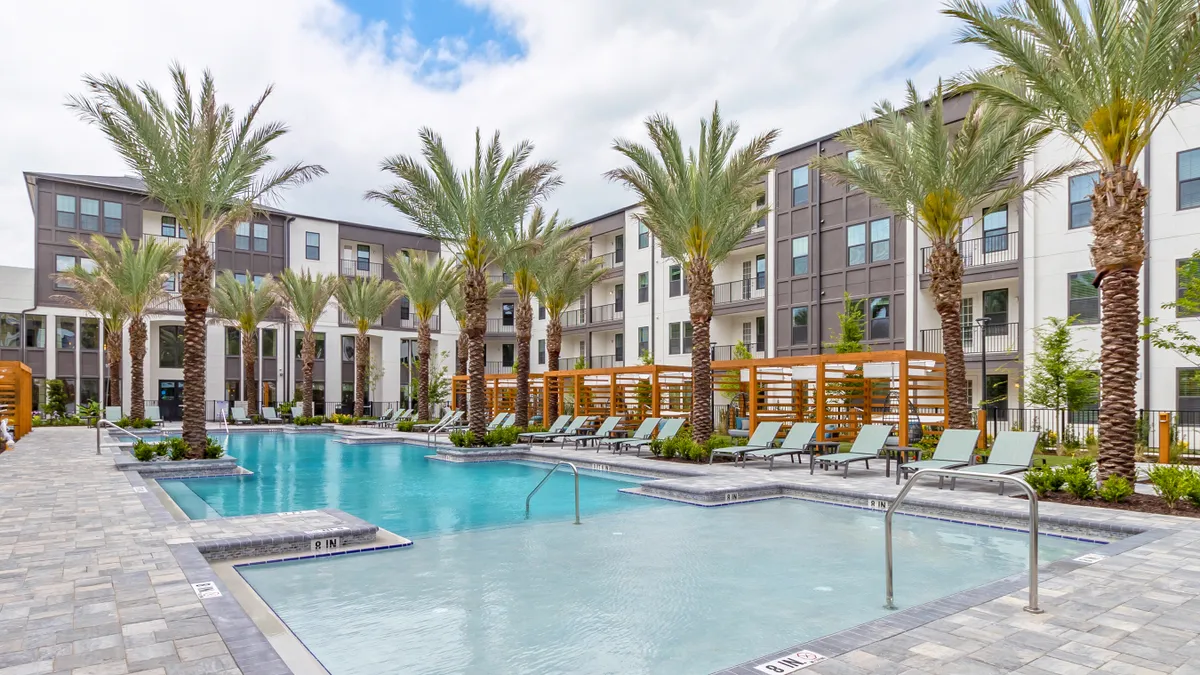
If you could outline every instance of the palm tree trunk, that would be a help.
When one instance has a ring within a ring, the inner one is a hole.
[[[941,321],[950,429],[972,429],[962,338],[963,328],[961,324],[962,260],[956,246],[948,242],[935,242],[930,259],[931,289]],[[982,378],[986,389],[986,372]],[[979,339],[987,339],[982,334]]]
[[[530,382],[530,347],[532,323],[532,309],[530,299],[526,297],[518,300],[515,310],[517,365],[516,398],[515,402],[516,410],[515,426],[524,428],[528,426],[529,416]]]
[[[695,259],[689,266],[687,271],[689,287],[689,305],[693,334],[692,357],[692,386],[691,417],[690,421],[693,441],[700,443],[707,442],[712,432],[712,416],[711,399],[713,392],[711,364],[710,329],[713,305],[712,268],[704,261]]]
[[[547,325],[547,340],[548,368],[555,371],[560,370],[558,366],[561,350],[562,328],[560,315],[551,315]],[[544,393],[547,399],[549,416],[543,421],[543,425],[549,425],[549,420],[559,416],[559,401],[557,385]]]
[[[481,269],[469,269],[464,282],[464,296],[466,308],[466,324],[463,328],[468,340],[468,390],[467,394],[468,425],[478,443],[487,432],[487,406],[484,375],[485,371],[486,349],[484,338],[486,331],[486,315],[488,299],[487,279]]]
[[[144,365],[146,352],[147,332],[145,321],[141,317],[131,320],[129,330],[130,337],[129,348],[129,353],[131,360],[131,392],[130,415],[131,419],[141,419],[145,417],[144,398]]]
[[[365,331],[360,331],[355,338],[355,399],[353,413],[354,418],[363,416],[364,403],[366,397],[367,373],[370,356],[369,338]]]
[[[315,335],[313,331],[306,329],[302,342],[301,352],[302,364],[302,394],[303,398],[302,409],[303,416],[308,417],[313,416],[313,373],[315,358]]]
[[[247,404],[247,414],[252,416],[261,414],[258,407],[258,385],[256,371],[257,347],[257,338],[256,331],[243,332],[242,337],[243,381],[245,389],[244,393]]]
[[[185,384],[183,394],[182,437],[189,447],[189,457],[203,458],[207,437],[205,422],[207,315],[212,284],[214,264],[209,252],[207,242],[189,240],[183,259],[181,282],[181,295],[185,310],[183,367]]]
[[[468,350],[469,350],[467,337],[465,332],[461,332],[457,338],[456,355],[456,363],[455,376],[463,376],[467,375]],[[466,397],[464,393],[461,393],[456,396],[455,409],[464,409],[466,406]]]
[[[429,395],[430,375],[431,338],[429,321],[426,319],[421,321],[418,327],[417,349],[418,353],[418,418],[422,420],[431,420]]]
[[[121,406],[121,393],[122,331],[106,331],[105,338],[105,349],[107,357],[108,373],[108,405],[115,406]]]
[[[1135,477],[1134,448],[1136,437],[1136,387],[1139,363],[1139,272],[1145,257],[1143,218],[1148,192],[1135,171],[1125,167],[1118,167],[1110,172],[1103,172],[1092,194],[1093,214],[1093,234],[1092,257],[1100,287],[1102,318],[1101,322],[1099,443],[1098,474],[1101,481],[1112,475],[1121,475],[1132,481]]]

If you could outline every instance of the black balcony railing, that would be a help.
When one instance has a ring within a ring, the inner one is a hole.
[[[962,240],[957,243],[957,249],[963,260],[964,269],[998,264],[1015,262],[1018,258],[1018,243],[1019,232],[1007,232],[971,239]],[[926,275],[931,273],[929,263],[934,247],[923,247],[921,251],[922,270]]]
[[[623,365],[623,362],[616,359],[615,355],[595,355],[588,357],[563,357],[558,360],[558,370],[594,369],[611,368]]]
[[[611,252],[598,255],[592,257],[592,260],[596,260],[600,262],[600,269],[612,269],[623,266],[623,255],[621,255],[617,252]]]
[[[513,372],[513,366],[511,365],[505,366],[502,361],[487,361],[485,364],[485,374],[508,374]]]
[[[563,311],[560,321],[562,328],[574,328],[586,325],[587,314],[585,309],[575,309]]]
[[[340,274],[345,277],[366,277],[381,278],[383,273],[383,264],[373,262],[363,259],[348,259],[344,258],[340,260]]]
[[[969,355],[980,355],[985,348],[988,354],[1010,354],[1018,351],[1020,329],[1018,323],[1002,323],[1000,324],[990,324],[985,328],[975,325],[963,327],[962,333],[963,353]],[[921,331],[921,347],[923,351],[944,353],[943,329],[928,329]]]
[[[488,318],[486,331],[487,335],[515,335],[515,321],[511,321],[506,323],[506,319],[502,318]]]
[[[618,311],[618,305],[615,303],[606,305],[596,306],[590,307],[590,324],[596,324],[606,322],[623,320],[623,311]]]
[[[491,283],[500,283],[507,287],[513,285],[513,275],[509,273],[506,272],[502,273],[493,273],[489,274],[488,278]]]
[[[765,286],[760,287],[756,280],[752,278],[713,285],[713,304],[717,305],[757,300],[765,300],[766,296]]]
[[[401,316],[399,328],[416,330],[420,325],[420,321],[415,312],[410,311],[406,316]],[[430,317],[429,326],[431,331],[440,331],[440,315],[435,314]],[[492,331],[489,325],[489,333]]]
[[[716,361],[733,360],[738,358],[736,350],[737,345],[717,345],[712,347],[712,351],[711,360]],[[744,346],[750,353],[752,357],[761,357],[765,351],[765,344],[745,343]]]

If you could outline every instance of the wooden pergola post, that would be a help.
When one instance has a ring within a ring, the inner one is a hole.
[[[815,393],[816,405],[816,417],[818,425],[818,439],[823,441],[827,440],[826,435],[826,381],[825,362],[822,357],[816,364],[816,389]]]
[[[899,413],[898,418],[900,422],[899,437],[899,445],[907,448],[909,440],[909,421],[908,417],[909,405],[909,375],[908,356],[905,350],[901,355],[899,363],[900,369],[896,380],[900,388],[899,395]]]
[[[610,394],[609,417],[616,416],[616,411],[617,407],[616,402],[617,382],[617,378],[615,370],[610,375]]]
[[[580,416],[582,399],[581,401],[581,377],[577,374],[573,377],[574,383],[573,389],[574,391],[574,412],[576,417]]]
[[[659,417],[661,413],[661,398],[660,384],[656,367],[650,366],[651,370],[652,400],[651,406],[652,410],[652,417]]]
[[[549,397],[549,388],[551,385],[551,377],[546,373],[542,373],[542,417],[543,425],[548,429],[550,424]]]
[[[749,429],[751,433],[757,428],[758,422],[758,373],[756,365],[752,364],[749,367],[748,377],[749,399],[748,413],[749,423]]]

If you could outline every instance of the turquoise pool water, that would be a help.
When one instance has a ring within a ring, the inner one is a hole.
[[[333,434],[307,434],[246,433],[230,435],[226,451],[256,475],[185,480],[164,480],[159,483],[191,519],[335,507],[408,538],[524,522],[525,497],[545,474],[549,466],[516,462],[457,464],[426,459],[432,452],[428,447],[395,445],[347,445],[334,442]],[[606,474],[580,472],[581,509],[585,517],[609,511],[662,506],[662,501],[623,494],[617,490],[637,483]],[[552,477],[533,500],[532,521],[573,519],[573,485],[570,473],[560,471]]]

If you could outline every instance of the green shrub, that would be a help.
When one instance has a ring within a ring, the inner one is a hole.
[[[46,400],[45,411],[47,415],[60,417],[66,415],[66,406],[68,402],[68,396],[64,382],[59,379],[53,379],[46,382]]]
[[[705,444],[699,444],[694,441],[688,440],[687,452],[687,456],[690,460],[700,462],[706,462],[711,454],[711,449]],[[720,446],[724,448],[729,446]]]
[[[531,424],[526,427],[522,433],[541,433],[547,431],[547,427],[539,424]]]
[[[80,417],[73,415],[54,418],[50,418],[34,416],[31,421],[31,427],[50,427],[73,426],[81,426],[88,423]]]
[[[648,447],[650,451],[653,456],[661,456],[664,443],[664,440],[656,439],[651,441]]]
[[[1085,455],[1073,459],[1070,466],[1079,468],[1090,473],[1096,466],[1097,462],[1095,457]]]
[[[674,444],[669,441],[665,440],[661,442],[659,450],[660,456],[665,459],[670,459],[675,457],[678,448],[678,444]]]
[[[1065,479],[1065,490],[1070,494],[1081,500],[1091,499],[1096,493],[1096,482],[1091,472],[1077,465],[1057,469],[1056,472],[1061,472]]]
[[[158,455],[158,449],[157,444],[151,444],[139,438],[134,444],[132,451],[133,456],[139,461],[144,462],[151,461],[154,457]]]
[[[1042,466],[1032,468],[1025,472],[1024,479],[1036,493],[1040,498],[1045,496],[1061,487],[1061,483],[1055,486],[1056,478],[1059,473],[1056,469]]]
[[[1147,475],[1155,491],[1164,501],[1170,509],[1176,508],[1179,500],[1200,488],[1200,478],[1190,467],[1166,465],[1157,465],[1150,468]]]
[[[500,428],[487,432],[483,440],[483,445],[487,447],[510,446],[517,441],[520,430],[514,427],[508,427],[504,428]]]
[[[450,432],[449,439],[454,446],[458,447],[471,447],[475,445],[474,433],[469,430],[456,430]]]
[[[179,461],[187,458],[187,454],[190,449],[187,443],[180,437],[172,437],[163,441],[161,445],[165,448],[169,456],[172,461]]]
[[[715,449],[730,447],[734,446],[734,440],[732,437],[725,435],[713,435],[705,444],[705,448],[710,452]]]
[[[1110,503],[1118,503],[1125,500],[1134,493],[1134,489],[1127,479],[1121,476],[1116,475],[1112,475],[1105,480],[1098,490],[1098,496],[1103,500]]]
[[[293,419],[293,423],[297,426],[306,426],[319,425],[325,423],[325,419],[323,416],[316,415],[312,416],[298,416]]]
[[[218,459],[224,456],[224,450],[220,443],[213,437],[209,436],[206,440],[206,445],[204,455],[204,459]]]
[[[395,427],[397,431],[404,432],[412,432],[414,429],[416,423],[413,421],[402,421],[397,423]]]

